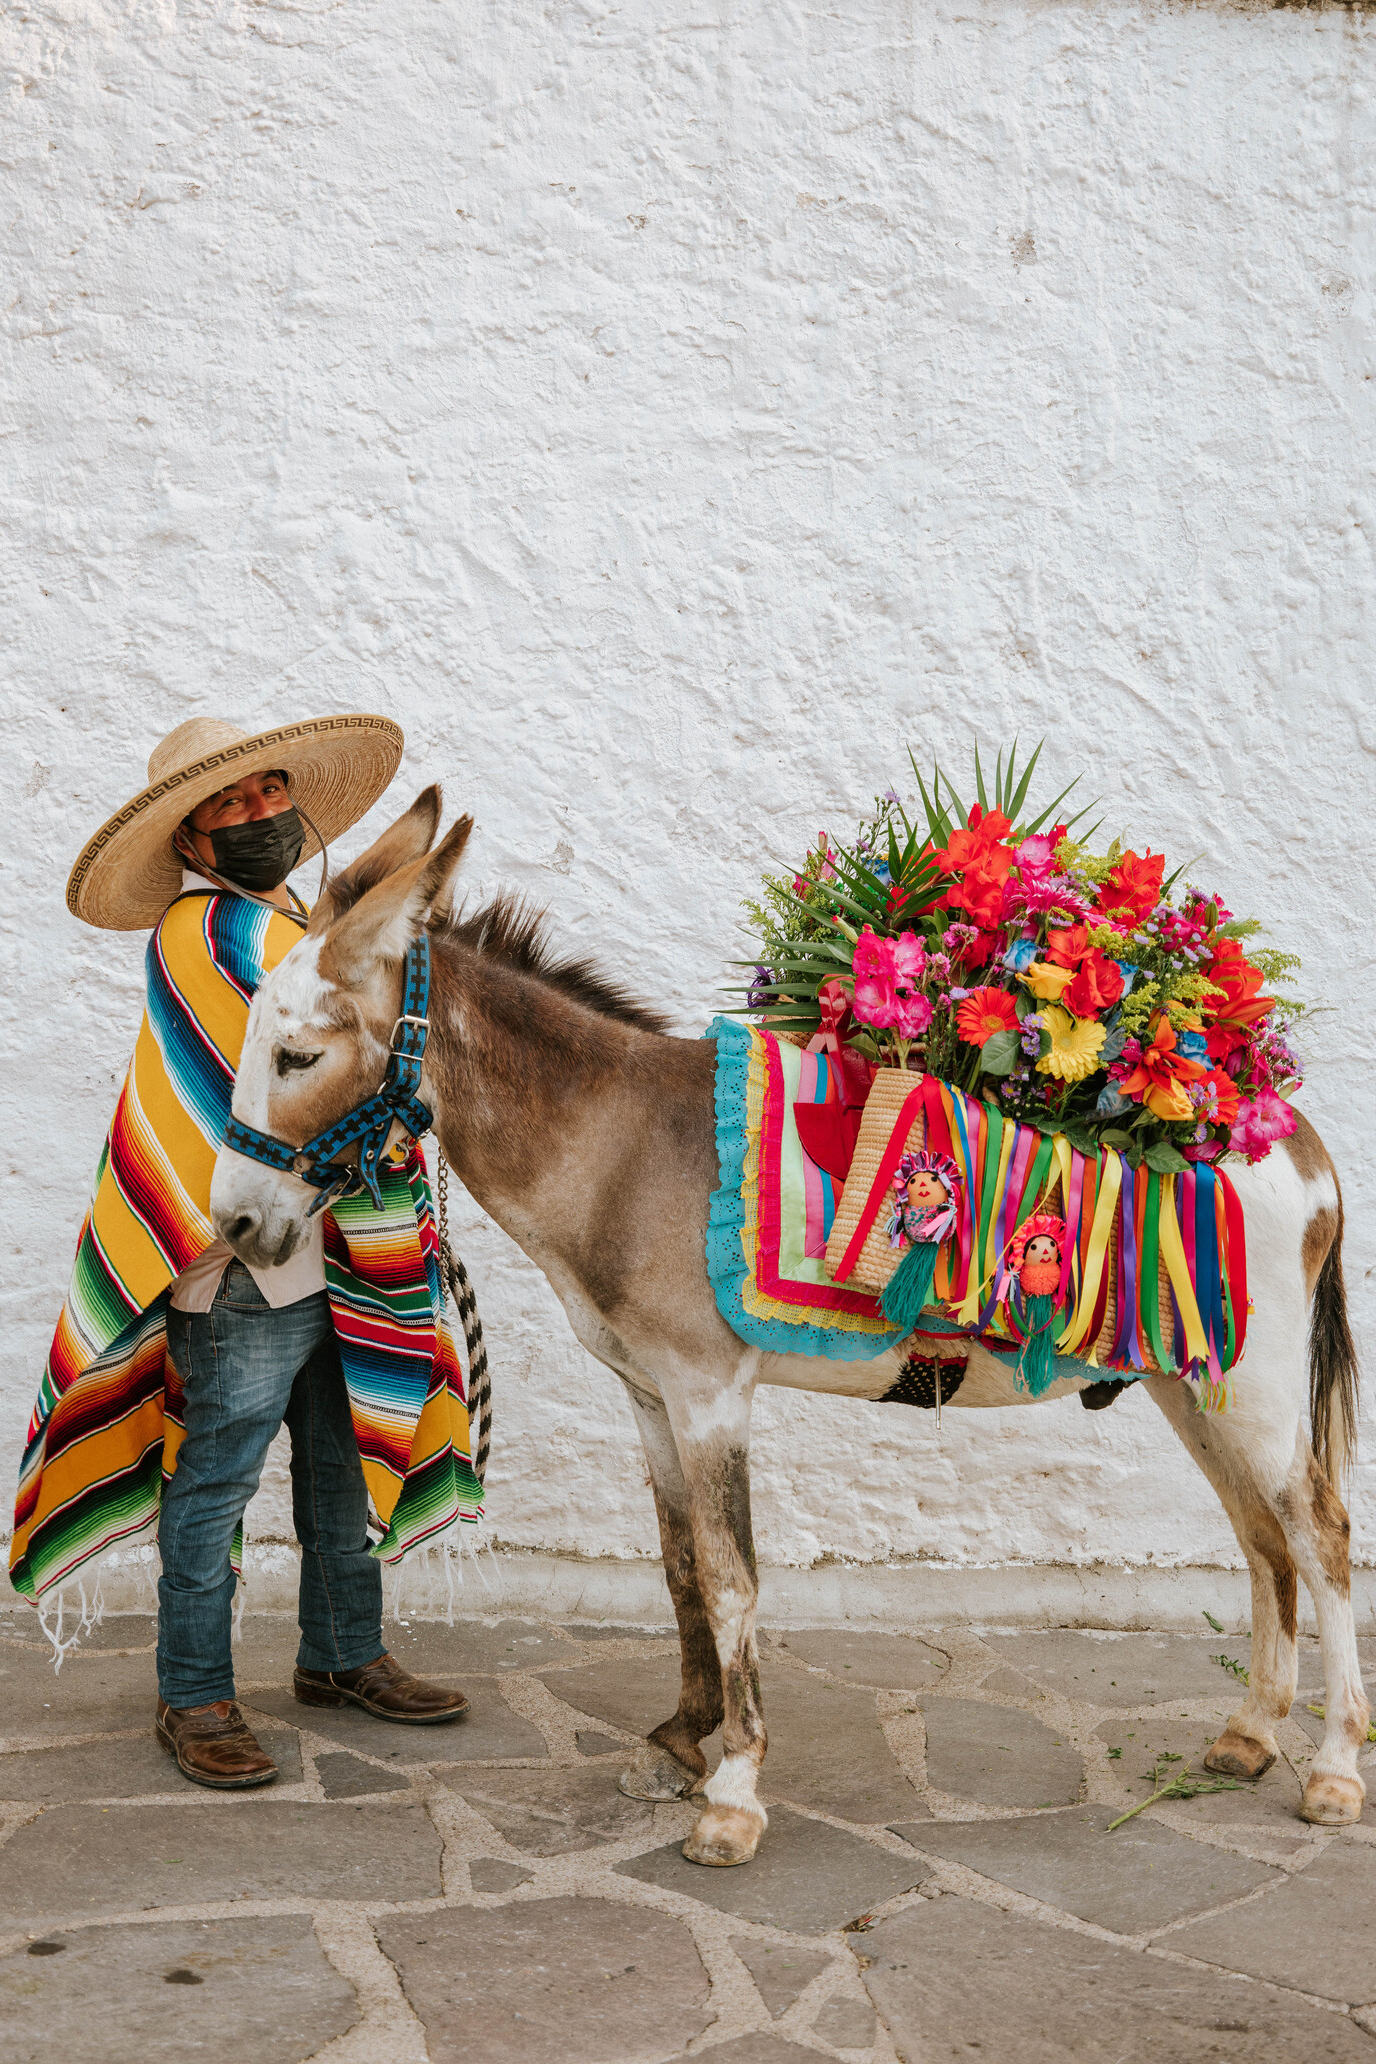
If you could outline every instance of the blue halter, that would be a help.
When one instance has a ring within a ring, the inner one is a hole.
[[[295,1175],[319,1190],[307,1214],[311,1217],[337,1198],[367,1188],[375,1210],[383,1209],[377,1171],[394,1121],[399,1121],[413,1140],[430,1130],[434,1114],[418,1095],[427,1036],[430,965],[428,938],[423,929],[406,951],[401,1014],[393,1027],[387,1071],[378,1091],[298,1149],[231,1118],[224,1134],[225,1147],[278,1171]],[[358,1169],[332,1158],[356,1140],[362,1142]]]

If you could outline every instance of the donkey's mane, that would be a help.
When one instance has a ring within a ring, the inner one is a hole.
[[[662,1033],[669,1029],[666,1017],[635,999],[603,975],[587,959],[557,959],[547,937],[545,912],[509,892],[499,892],[491,901],[471,913],[461,909],[432,929],[434,943],[462,946],[549,987],[597,1013],[647,1031]]]

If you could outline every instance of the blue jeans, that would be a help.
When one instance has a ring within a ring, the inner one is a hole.
[[[317,1670],[349,1670],[374,1660],[383,1653],[381,1565],[367,1551],[368,1502],[327,1295],[322,1292],[279,1310],[269,1306],[247,1270],[236,1260],[226,1270],[209,1313],[168,1312],[168,1345],[184,1386],[186,1432],[171,1479],[163,1487],[158,1537],[161,1559],[157,1664],[160,1696],[175,1708],[234,1698],[230,1624],[235,1581],[229,1558],[235,1530],[257,1485],[269,1446],[284,1419],[291,1433],[293,1514],[301,1549],[299,1664]]]

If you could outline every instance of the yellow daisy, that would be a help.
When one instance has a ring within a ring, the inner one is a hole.
[[[1105,1036],[1103,1024],[1078,1019],[1060,1005],[1050,1004],[1040,1014],[1043,1025],[1052,1042],[1051,1049],[1036,1062],[1037,1070],[1071,1083],[1083,1080],[1095,1071]]]
[[[1036,998],[1057,1001],[1074,977],[1074,971],[1048,962],[1034,962],[1023,973],[1022,980]]]

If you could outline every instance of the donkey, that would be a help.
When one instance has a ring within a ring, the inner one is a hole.
[[[422,1086],[443,1154],[471,1194],[549,1278],[582,1345],[624,1381],[649,1465],[667,1579],[682,1643],[678,1710],[650,1733],[619,1781],[628,1796],[664,1801],[694,1794],[707,1774],[700,1743],[721,1724],[724,1748],[684,1854],[700,1864],[749,1862],[768,1821],[756,1790],[766,1746],[754,1627],[757,1591],[748,1466],[751,1396],[760,1381],[861,1399],[877,1399],[897,1379],[899,1351],[850,1365],[748,1347],[720,1317],[704,1266],[709,1197],[716,1184],[713,1045],[669,1035],[662,1021],[584,964],[552,957],[538,917],[503,895],[470,916],[452,906],[452,882],[473,823],[464,815],[436,847],[441,794],[433,786],[320,896],[302,940],[265,979],[254,997],[232,1103],[236,1119],[297,1148],[375,1091],[400,1007],[401,960],[424,926],[431,950],[430,1030]],[[1254,1648],[1247,1697],[1205,1759],[1214,1771],[1257,1779],[1277,1757],[1276,1725],[1296,1695],[1297,1571],[1314,1597],[1326,1680],[1326,1728],[1300,1810],[1321,1826],[1356,1821],[1366,1792],[1356,1764],[1368,1725],[1350,1596],[1349,1523],[1338,1490],[1354,1433],[1357,1377],[1341,1268],[1342,1206],[1335,1168],[1304,1118],[1283,1150],[1235,1175],[1245,1209],[1255,1310],[1228,1410],[1204,1416],[1176,1378],[1145,1378],[1146,1388],[1222,1500],[1251,1571]],[[245,1262],[271,1266],[300,1248],[314,1192],[300,1179],[221,1148],[210,1199],[215,1228]],[[1027,1402],[1004,1363],[974,1346],[957,1406],[1004,1406]],[[1312,1437],[1304,1428],[1306,1336]],[[1084,1387],[1081,1379],[1059,1379],[1052,1395]]]

